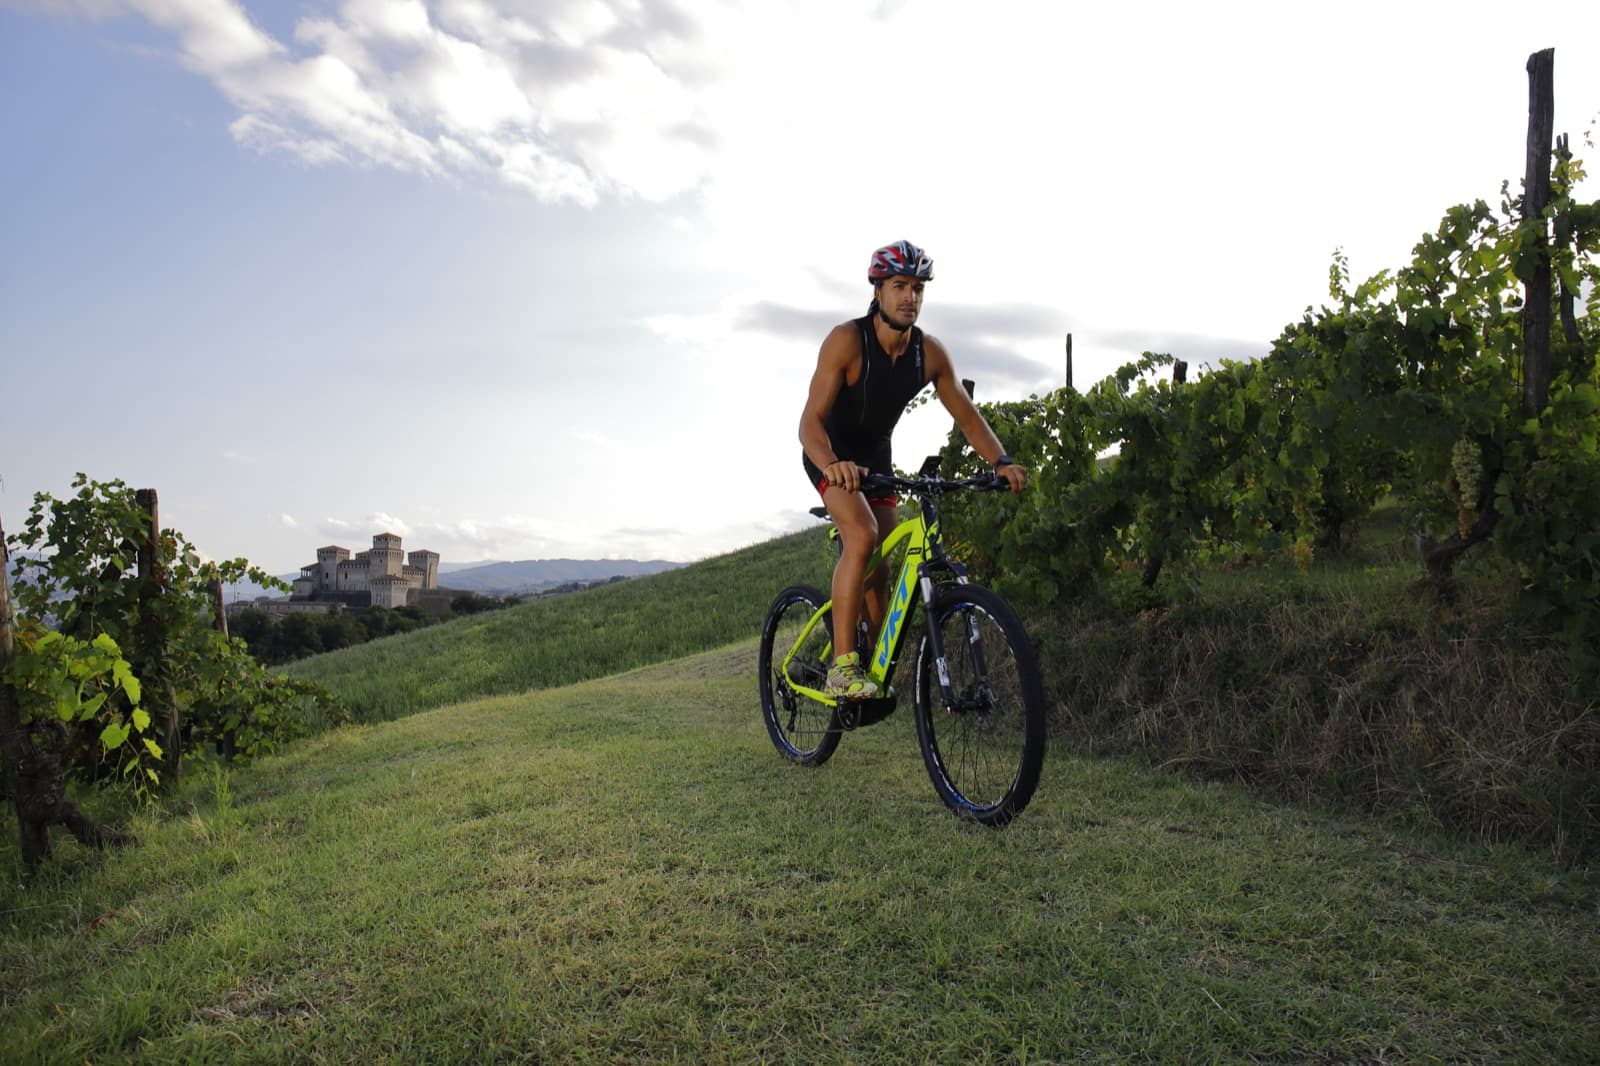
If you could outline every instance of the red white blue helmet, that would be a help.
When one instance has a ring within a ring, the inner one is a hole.
[[[873,253],[869,267],[868,278],[871,284],[893,276],[907,276],[926,281],[933,280],[932,260],[924,251],[908,241],[902,240],[879,249]]]

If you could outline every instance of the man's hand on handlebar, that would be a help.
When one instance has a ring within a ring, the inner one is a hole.
[[[1026,487],[1029,469],[1014,463],[1007,463],[989,473],[956,480],[946,480],[935,470],[911,478],[873,472],[850,461],[840,461],[823,468],[823,474],[829,485],[844,487],[849,491],[876,493],[908,492],[919,495],[936,495],[953,490],[964,489],[1021,492]]]
[[[841,487],[852,493],[860,491],[861,479],[870,473],[869,469],[852,461],[846,460],[832,463],[821,469],[825,479],[830,486]]]
[[[1023,491],[1027,484],[1028,472],[1027,468],[1015,463],[1010,463],[996,468],[996,476],[1004,480],[1012,493],[1019,494]]]

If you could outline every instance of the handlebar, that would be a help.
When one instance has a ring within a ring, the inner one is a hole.
[[[954,491],[970,489],[981,491],[1009,491],[1010,485],[1005,478],[994,473],[959,479],[947,479],[937,472],[909,478],[885,474],[869,474],[861,479],[861,489],[865,492],[902,492],[918,496],[935,496]]]

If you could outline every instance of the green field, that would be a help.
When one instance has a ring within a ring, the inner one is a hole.
[[[3,889],[0,1062],[990,1061],[1585,1062],[1600,1045],[1600,878],[1520,851],[1401,831],[1271,803],[1241,790],[1054,752],[1035,804],[1004,833],[961,824],[933,796],[905,713],[849,736],[828,766],[810,771],[782,764],[767,741],[756,707],[751,643],[578,686],[468,702],[389,723],[335,731],[231,776],[196,763],[171,814],[138,823],[139,847],[102,856],[64,842],[39,885]]]
[[[1088,601],[1029,608],[1052,706],[1051,752],[1033,805],[1003,833],[964,824],[940,806],[921,764],[908,711],[848,737],[825,768],[800,770],[776,756],[759,718],[752,637],[775,590],[796,580],[825,585],[831,563],[820,527],[663,574],[460,620],[294,665],[352,705],[359,724],[298,742],[248,767],[191,758],[179,789],[134,821],[138,847],[96,854],[57,833],[57,854],[33,885],[21,885],[14,823],[0,820],[0,1062],[901,1062],[1593,1062],[1600,1043],[1600,876],[1588,862],[1596,839],[1595,710],[1569,698],[1558,647],[1513,619],[1510,582],[1492,565],[1464,567],[1457,606],[1420,593],[1410,560],[1380,520],[1358,550],[1304,574],[1270,561],[1183,575],[1150,605]]]

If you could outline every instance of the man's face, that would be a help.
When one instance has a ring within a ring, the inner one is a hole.
[[[893,328],[903,331],[911,327],[919,316],[926,282],[922,280],[904,276],[894,276],[878,282],[877,295],[880,313]]]

